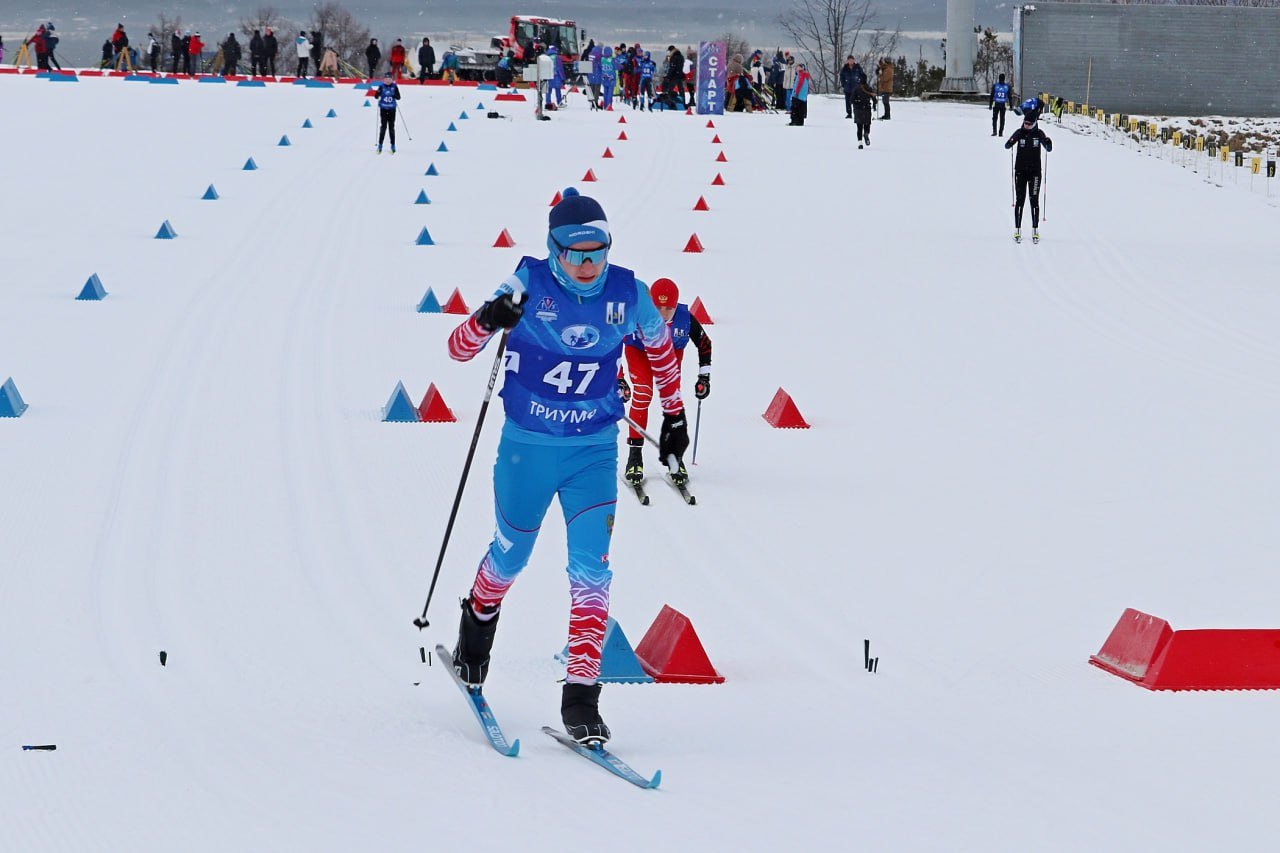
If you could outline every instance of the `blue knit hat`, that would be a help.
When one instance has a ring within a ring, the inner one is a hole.
[[[599,203],[592,198],[581,195],[575,187],[568,187],[561,193],[562,200],[549,213],[549,239],[562,248],[581,242],[598,242],[607,246],[611,244],[611,237],[605,213]],[[554,253],[558,253],[557,247],[548,245]]]

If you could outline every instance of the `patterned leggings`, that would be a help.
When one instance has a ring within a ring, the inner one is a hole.
[[[541,445],[521,442],[502,436],[494,469],[496,532],[480,564],[472,589],[473,607],[498,606],[522,569],[526,566],[552,498],[558,495],[567,529],[571,609],[568,636],[569,655],[567,681],[592,685],[599,676],[602,645],[609,609],[609,593],[612,575],[608,556],[617,497],[617,442],[588,445]]]

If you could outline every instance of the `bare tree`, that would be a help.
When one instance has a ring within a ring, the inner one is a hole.
[[[979,41],[974,66],[974,78],[981,82],[981,87],[986,91],[995,83],[1000,73],[1012,77],[1013,51],[1011,45],[1000,43],[996,35],[990,27],[985,28]]]
[[[278,38],[285,35],[287,42],[289,34],[296,34],[299,28],[289,19],[284,16],[276,7],[269,5],[256,8],[251,15],[240,17],[239,29],[242,35],[249,36],[256,30],[264,33],[268,28],[277,33]]]
[[[740,53],[745,59],[749,57],[751,52],[751,47],[748,41],[742,36],[728,31],[721,35],[719,40],[724,42],[726,46],[726,57],[731,58]]]
[[[861,56],[860,60],[863,67],[869,74],[880,65],[881,61],[887,59],[892,62],[898,47],[898,43],[901,36],[901,28],[898,27],[891,33],[883,29],[876,29],[871,33],[868,48]]]
[[[328,0],[313,6],[309,32],[319,32],[323,34],[325,47],[334,49],[342,63],[354,66],[363,59],[364,51],[370,40],[370,30],[353,16],[351,12],[335,0]]]
[[[778,22],[806,56],[818,91],[831,91],[837,88],[838,74],[846,56],[855,54],[858,40],[874,24],[876,10],[871,0],[797,0],[790,10],[779,15]]]

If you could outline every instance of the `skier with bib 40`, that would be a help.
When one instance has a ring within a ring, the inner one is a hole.
[[[612,576],[609,549],[617,500],[617,422],[624,412],[615,379],[625,335],[639,329],[662,401],[661,457],[681,459],[689,443],[677,360],[667,326],[653,304],[647,286],[630,270],[608,263],[612,240],[604,211],[596,201],[569,187],[550,214],[547,259],[524,258],[495,294],[451,334],[448,345],[452,359],[472,360],[499,330],[508,336],[502,396],[506,415],[494,468],[495,535],[480,563],[469,595],[464,600],[453,665],[463,682],[477,689],[486,679],[502,601],[529,558],[552,497],[558,497],[566,524],[571,605],[568,636],[568,665],[560,706],[566,733],[582,744],[602,744],[611,735],[599,712],[599,673]]]

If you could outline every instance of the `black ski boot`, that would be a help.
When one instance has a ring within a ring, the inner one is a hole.
[[[600,745],[609,740],[611,732],[600,716],[598,706],[602,684],[587,685],[567,682],[563,685],[561,713],[566,732],[577,742],[588,745]]]
[[[642,485],[644,478],[642,454],[643,440],[628,439],[629,452],[624,475],[625,480],[630,486]]]
[[[667,474],[674,485],[681,486],[687,485],[689,478],[687,470],[682,460],[678,460],[677,465],[677,469],[674,473],[668,469]]]
[[[460,678],[471,687],[480,688],[485,680],[490,661],[490,653],[494,641],[499,614],[497,608],[493,609],[493,618],[483,622],[475,614],[469,595],[462,603],[462,614],[460,622],[458,641],[453,650],[453,666]]]

